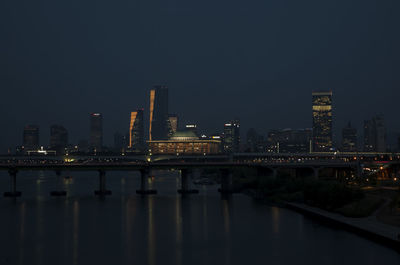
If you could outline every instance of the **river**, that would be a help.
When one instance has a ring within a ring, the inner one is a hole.
[[[293,211],[261,204],[244,195],[236,194],[227,198],[221,198],[216,186],[199,186],[200,194],[183,197],[175,193],[180,183],[176,172],[157,172],[150,185],[158,190],[158,195],[142,197],[136,195],[135,191],[140,185],[139,175],[135,173],[117,172],[107,173],[107,188],[112,190],[113,194],[103,199],[94,196],[93,192],[98,186],[98,176],[92,172],[76,172],[66,173],[72,178],[59,182],[53,172],[23,172],[18,174],[17,189],[22,191],[22,197],[16,199],[0,198],[0,264],[99,264],[103,265],[122,264],[179,264],[342,264],[396,264],[400,264],[400,254],[391,249],[349,232],[329,226]],[[68,191],[68,196],[62,198],[50,197],[48,192],[61,186]],[[8,191],[9,187],[8,175],[2,171],[0,181],[1,192]]]

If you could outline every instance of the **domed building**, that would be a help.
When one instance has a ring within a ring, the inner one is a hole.
[[[169,140],[160,140],[148,141],[149,151],[152,154],[177,154],[175,155],[184,154],[216,154],[220,153],[221,142],[219,140],[201,139],[192,131],[188,130],[183,131],[177,131],[171,136]]]

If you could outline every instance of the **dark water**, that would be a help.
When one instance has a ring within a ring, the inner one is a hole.
[[[327,226],[289,210],[266,206],[254,202],[244,195],[235,195],[228,199],[222,199],[216,191],[217,187],[203,187],[200,194],[183,198],[175,193],[180,181],[174,173],[158,173],[152,185],[159,190],[159,195],[142,198],[134,194],[139,185],[139,176],[133,173],[116,172],[107,174],[107,187],[113,191],[113,195],[102,200],[93,195],[93,190],[98,187],[97,177],[92,173],[72,173],[73,179],[59,183],[51,172],[27,172],[18,175],[18,190],[23,191],[23,196],[17,200],[0,198],[0,264],[202,264],[396,264],[400,264],[400,253],[348,232]],[[50,190],[55,189],[58,185],[68,189],[68,198],[53,198],[48,195]],[[1,172],[0,184],[1,192],[8,190],[9,184],[8,176]]]

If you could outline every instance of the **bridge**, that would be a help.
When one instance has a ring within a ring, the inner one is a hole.
[[[10,191],[3,194],[7,197],[17,197],[22,194],[17,189],[16,181],[18,172],[36,170],[45,171],[54,171],[59,178],[62,171],[97,171],[99,176],[99,189],[94,193],[101,196],[112,194],[106,187],[106,171],[138,171],[141,175],[141,185],[136,194],[144,195],[157,193],[147,188],[147,180],[153,170],[180,170],[181,182],[181,188],[177,191],[182,194],[197,193],[197,190],[189,189],[190,177],[195,169],[215,169],[221,172],[221,186],[219,190],[223,193],[233,193],[233,183],[232,172],[237,169],[246,168],[252,168],[257,170],[257,174],[261,176],[270,176],[276,178],[281,169],[292,169],[296,173],[300,170],[310,170],[315,178],[319,178],[319,174],[322,169],[332,169],[336,171],[350,171],[360,177],[363,173],[363,168],[367,166],[389,167],[395,167],[397,173],[400,167],[400,156],[396,154],[340,154],[326,153],[304,154],[258,154],[245,153],[241,154],[200,156],[185,156],[163,155],[152,156],[146,155],[125,156],[121,155],[104,156],[0,156],[0,170],[8,171],[10,178]],[[52,191],[51,196],[66,196],[66,191]]]

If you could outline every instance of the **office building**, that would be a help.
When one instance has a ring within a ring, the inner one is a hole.
[[[268,133],[267,142],[267,152],[274,153],[310,153],[312,149],[312,129],[306,128],[308,129],[290,129],[276,130],[272,130]]]
[[[28,125],[24,127],[23,136],[23,149],[25,152],[34,150],[38,150],[39,146],[39,127],[36,125]]]
[[[113,151],[119,153],[125,152],[128,146],[127,136],[119,132],[115,132],[114,135],[114,146]]]
[[[328,92],[312,92],[312,105],[313,127],[313,138],[312,136],[313,144],[313,152],[328,152],[333,150],[332,129],[332,91]]]
[[[238,120],[232,120],[231,122],[227,123],[224,124],[223,141],[223,151],[227,153],[230,153],[239,152],[240,140],[240,124]]]
[[[145,141],[144,136],[144,122],[143,109],[138,109],[137,111],[131,112],[130,122],[129,129],[129,139],[128,148],[131,150],[139,151],[143,151],[144,149],[144,145]]]
[[[89,143],[90,147],[90,151],[98,152],[102,151],[103,141],[103,121],[102,114],[100,113],[91,113],[90,116],[90,138]]]
[[[370,120],[365,120],[364,123],[364,151],[367,152],[386,152],[387,145],[386,140],[386,130],[384,122],[384,117],[381,115],[377,115],[379,116],[374,117]]]
[[[357,129],[352,127],[350,121],[347,126],[342,130],[342,150],[340,151],[347,152],[356,152],[358,148],[357,145]]]
[[[52,125],[50,128],[50,149],[56,151],[57,156],[65,153],[65,150],[68,144],[68,132],[63,126],[59,125]]]
[[[246,152],[256,152],[260,153],[261,152],[265,152],[265,143],[264,138],[262,135],[258,134],[256,130],[254,128],[250,128],[247,133],[246,136]]]
[[[177,114],[169,114],[168,116],[170,129],[169,132],[170,136],[171,136],[177,131],[179,127],[179,123],[177,122],[179,122]]]
[[[170,132],[169,118],[168,115],[168,88],[165,86],[156,86],[150,90],[150,109],[149,140],[167,140]]]

